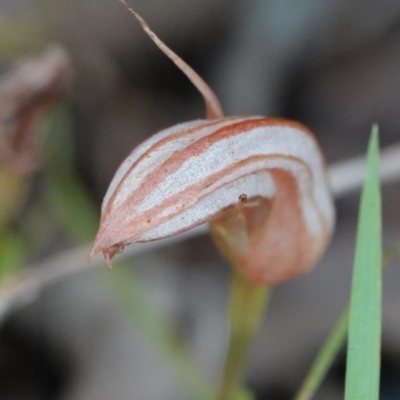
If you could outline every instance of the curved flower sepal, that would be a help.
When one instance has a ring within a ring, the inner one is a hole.
[[[163,130],[146,141],[132,152],[122,164],[112,181],[103,202],[100,228],[88,259],[101,250],[109,265],[113,256],[129,243],[151,241],[178,234],[202,223],[211,221],[212,229],[224,254],[254,282],[262,284],[275,284],[291,278],[311,268],[322,253],[329,240],[334,224],[334,212],[322,155],[312,134],[300,124],[289,121],[257,117],[229,117],[207,121],[192,121]]]

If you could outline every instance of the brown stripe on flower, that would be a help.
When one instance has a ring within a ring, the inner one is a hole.
[[[174,141],[178,141],[187,137],[195,134],[202,130],[221,124],[221,122],[233,121],[238,119],[242,119],[245,117],[226,117],[226,118],[215,120],[199,120],[199,125],[201,122],[201,126],[198,126],[187,128],[182,129],[172,133],[168,136],[162,138],[151,146],[133,162],[122,178],[107,202],[108,205],[112,202],[121,186],[124,182],[124,177],[128,175],[136,168],[139,163],[144,161],[150,155],[155,151],[161,148],[170,142]],[[136,147],[134,151],[137,149]],[[146,141],[142,142],[145,143]]]
[[[288,126],[297,129],[314,139],[313,135],[308,130],[298,123],[290,121],[283,121],[279,119],[274,119],[266,118],[264,119],[252,119],[236,123],[223,127],[191,144],[182,150],[175,153],[160,166],[153,171],[149,172],[143,185],[133,190],[126,202],[130,201],[130,207],[135,207],[135,205],[142,202],[148,194],[164,180],[168,176],[175,172],[186,162],[192,157],[197,156],[204,152],[215,143],[226,138],[231,138],[237,135],[244,134],[256,128],[278,126]],[[134,163],[121,181],[108,202],[107,206],[103,211],[104,214],[111,211],[113,205],[113,201],[117,195],[120,188],[124,183],[124,178],[130,174],[138,163]]]
[[[129,219],[130,210],[134,207],[131,203],[126,202],[113,211],[113,215],[107,215],[96,239],[100,247],[113,245],[118,242],[122,242],[127,239],[130,241],[136,241],[135,236],[142,231],[151,229],[177,216],[187,209],[194,206],[212,193],[204,191],[214,183],[218,183],[223,178],[232,174],[236,170],[240,170],[241,167],[261,161],[265,162],[277,160],[287,160],[299,165],[307,171],[311,188],[312,174],[310,168],[304,161],[294,157],[276,154],[265,156],[253,156],[225,168],[190,186],[168,198],[164,199],[158,204],[132,220]],[[176,233],[189,229],[194,226],[202,223],[209,219],[214,218],[218,213],[211,215],[205,215],[204,218]],[[160,217],[160,214],[170,207],[174,206],[182,204],[176,211]],[[110,218],[114,219],[113,225],[119,229],[110,231],[110,225],[105,222]],[[249,174],[240,174],[228,183],[231,184]],[[214,187],[212,191],[217,191],[227,183]],[[252,174],[262,171],[264,169],[259,169],[249,173]],[[232,203],[225,206],[228,207],[234,204],[234,200]],[[109,242],[109,238],[113,238],[113,242]],[[308,194],[312,199],[312,192]],[[300,215],[304,215],[303,209]]]

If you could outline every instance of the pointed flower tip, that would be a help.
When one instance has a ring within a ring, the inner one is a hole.
[[[105,255],[104,255],[107,266],[109,270],[111,270],[113,266],[112,265],[112,258],[110,258]]]
[[[102,252],[107,265],[109,269],[112,269],[112,260],[116,254],[120,253],[124,250],[125,245],[118,243],[107,247],[102,244],[98,234],[92,247],[87,257],[86,261],[86,265],[89,265],[92,261],[95,255]]]
[[[88,266],[90,265],[92,261],[94,256],[100,251],[97,247],[96,242],[95,242],[92,247],[88,255],[87,256],[86,261],[86,265]]]
[[[112,269],[112,260],[116,254],[121,253],[124,249],[125,245],[117,243],[117,244],[111,246],[107,248],[103,249],[103,253],[105,261],[106,261],[107,265],[110,270]]]

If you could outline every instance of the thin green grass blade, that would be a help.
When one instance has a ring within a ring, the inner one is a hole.
[[[329,370],[341,348],[343,348],[347,335],[348,329],[349,307],[346,307],[326,341],[319,351],[315,360],[303,383],[293,399],[296,400],[310,400],[314,396]]]
[[[366,180],[362,194],[361,199],[352,286],[351,298],[347,362],[345,389],[345,400],[379,400],[380,356],[381,324],[381,264],[382,260],[381,209],[381,202],[379,182],[379,158],[378,127],[373,126],[368,152]]]

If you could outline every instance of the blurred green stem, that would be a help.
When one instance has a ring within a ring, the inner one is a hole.
[[[232,279],[231,288],[229,318],[230,326],[230,337],[228,349],[224,367],[222,382],[218,394],[218,400],[233,400],[242,396],[241,381],[249,348],[252,340],[257,331],[269,298],[270,288],[262,286],[257,286],[251,283],[241,275],[235,271]]]

